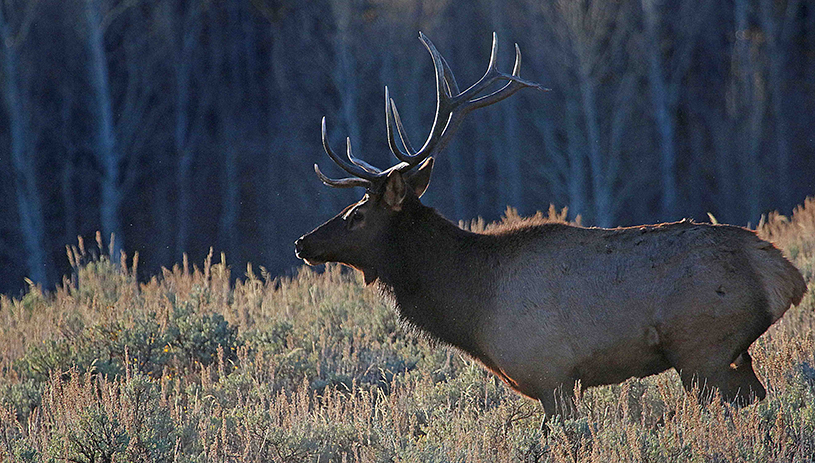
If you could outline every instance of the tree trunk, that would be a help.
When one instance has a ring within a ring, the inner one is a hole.
[[[14,175],[21,236],[24,244],[27,270],[30,279],[35,283],[45,285],[48,281],[48,274],[51,267],[45,247],[45,228],[41,198],[36,180],[37,175],[33,149],[29,144],[28,124],[23,94],[19,86],[18,75],[17,50],[0,6],[0,39],[2,39],[4,80],[5,84],[4,92],[10,127],[11,157]]]
[[[745,185],[749,224],[757,224],[761,214],[761,201],[763,182],[763,178],[760,166],[760,154],[763,120],[766,100],[765,91],[758,66],[757,45],[753,43],[753,37],[749,29],[748,14],[748,6],[746,0],[737,0],[734,9],[737,41],[733,53],[733,58],[735,62],[733,78],[737,88],[735,117],[742,111],[746,112],[746,119],[742,125],[744,148],[746,160]]]
[[[494,136],[495,144],[492,153],[496,158],[498,169],[498,177],[501,185],[498,196],[504,200],[500,206],[505,208],[508,204],[521,212],[525,211],[523,179],[521,162],[523,158],[518,141],[520,135],[518,118],[519,116],[517,98],[509,98],[501,103],[500,109],[496,108],[495,116],[498,120],[494,127],[500,127],[500,136]],[[501,39],[509,40],[509,34],[505,26],[504,13],[504,1],[492,0],[491,4],[493,28]]]
[[[123,195],[121,184],[121,166],[122,156],[117,145],[113,112],[113,105],[110,91],[108,66],[105,53],[100,8],[100,0],[86,0],[85,15],[87,30],[87,44],[90,54],[88,68],[90,80],[95,98],[97,116],[95,154],[102,172],[100,190],[100,221],[104,239],[113,239],[112,260],[117,263],[119,251],[124,248],[124,237],[121,231],[120,213]]]
[[[789,132],[788,126],[785,116],[783,100],[784,96],[785,70],[788,60],[788,51],[791,46],[789,42],[790,36],[799,6],[799,1],[793,0],[787,1],[778,15],[775,10],[776,2],[769,0],[761,0],[760,5],[759,22],[764,30],[766,41],[766,58],[768,62],[768,77],[767,88],[770,89],[771,109],[775,130],[773,134],[776,144],[776,160],[779,209],[788,212],[792,206],[790,186],[790,161]]]
[[[790,164],[789,131],[787,122],[784,116],[783,99],[783,64],[775,53],[769,52],[770,64],[770,81],[767,85],[773,89],[771,97],[775,131],[774,135],[776,143],[777,180],[779,199],[778,209],[790,213],[792,206]]]
[[[340,95],[341,105],[341,113],[347,129],[347,135],[358,147],[361,143],[357,104],[358,98],[357,71],[353,53],[351,40],[353,36],[351,20],[354,16],[354,3],[346,0],[331,3],[337,27],[335,52],[336,60],[334,76],[336,86]]]
[[[77,149],[72,139],[71,126],[71,116],[73,108],[73,95],[67,87],[63,87],[61,92],[60,111],[60,122],[61,126],[60,135],[61,142],[65,151],[61,181],[61,196],[64,216],[62,240],[64,244],[73,243],[77,238],[77,232],[78,212],[76,193],[74,189],[74,178],[76,174]]]
[[[648,81],[652,106],[659,140],[661,167],[661,220],[671,220],[677,217],[677,188],[675,176],[676,168],[676,160],[674,140],[674,121],[670,109],[668,91],[663,71],[663,61],[661,55],[657,13],[654,9],[653,0],[643,0],[642,4],[647,41],[649,45],[644,47],[648,56]]]
[[[576,98],[568,98],[566,102],[566,113],[567,153],[569,166],[568,179],[568,184],[569,206],[574,218],[579,214],[585,214],[587,205],[585,179],[586,175],[585,154],[582,148],[583,143],[579,134],[579,120],[580,112]]]
[[[244,96],[244,89],[239,70],[242,65],[238,40],[233,37],[241,33],[240,24],[241,19],[235,3],[226,4],[228,18],[225,32],[221,33],[222,51],[226,53],[227,71],[227,91],[222,94],[220,104],[222,117],[221,144],[223,152],[223,173],[222,180],[223,196],[219,228],[219,241],[223,250],[234,263],[240,261],[238,246],[239,241],[238,220],[240,213],[240,192],[238,144],[242,140],[240,124],[241,113],[240,106]]]
[[[591,172],[591,180],[594,205],[594,216],[597,227],[611,227],[613,220],[613,216],[610,186],[606,175],[604,157],[600,145],[600,130],[597,112],[594,85],[585,66],[581,66],[579,80],[582,108],[586,126],[588,155]]]
[[[194,4],[187,7],[180,43],[176,45],[180,48],[175,61],[175,78],[176,88],[174,140],[175,150],[178,157],[175,186],[177,199],[176,217],[175,258],[181,258],[184,253],[188,251],[190,230],[190,208],[192,197],[190,178],[192,168],[195,158],[195,149],[192,142],[190,124],[191,84],[193,69],[193,53],[198,41],[200,21],[198,13],[198,6]],[[203,105],[199,102],[199,108]]]

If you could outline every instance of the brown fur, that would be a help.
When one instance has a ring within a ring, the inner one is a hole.
[[[763,398],[766,392],[755,375],[747,348],[792,305],[799,303],[807,288],[801,275],[772,244],[759,239],[754,232],[739,227],[681,222],[617,229],[585,228],[536,220],[519,221],[476,234],[462,230],[420,203],[416,195],[408,192],[396,211],[370,191],[368,200],[356,205],[374,225],[361,224],[365,237],[347,237],[336,222],[350,209],[298,241],[298,254],[306,259],[339,261],[364,271],[368,283],[378,279],[381,290],[391,297],[403,318],[430,336],[467,352],[518,392],[541,401],[549,415],[558,409],[554,397],[560,389],[568,397],[578,379],[585,386],[617,383],[633,376],[641,377],[676,368],[686,388],[691,389],[695,382],[718,388],[725,400],[747,403],[752,396]],[[362,240],[352,251],[337,252],[338,242]]]

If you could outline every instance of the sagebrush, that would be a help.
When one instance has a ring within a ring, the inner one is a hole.
[[[541,429],[542,411],[537,404],[508,391],[500,382],[453,349],[431,343],[403,324],[375,291],[365,287],[355,273],[330,265],[320,274],[304,267],[295,278],[273,278],[250,267],[234,284],[223,255],[219,264],[208,258],[199,268],[186,262],[139,284],[133,264],[108,257],[100,241],[93,250],[81,244],[68,249],[74,271],[55,292],[46,292],[32,285],[20,299],[0,298],[0,461],[280,461],[780,461],[812,461],[815,454],[815,303],[812,291],[751,347],[757,371],[768,390],[768,399],[740,410],[718,402],[704,407],[684,392],[675,372],[579,392],[575,419],[551,421],[545,434]],[[759,225],[758,233],[780,246],[811,283],[815,274],[815,200],[809,200],[788,219],[774,213]],[[467,228],[480,229],[490,226],[475,220]],[[551,210],[550,220],[563,220],[564,214]],[[518,220],[511,209],[504,220]]]

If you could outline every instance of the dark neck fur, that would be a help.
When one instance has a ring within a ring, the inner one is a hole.
[[[493,267],[486,252],[481,252],[490,237],[463,231],[431,209],[422,205],[416,198],[406,203],[405,208],[391,228],[393,232],[388,241],[388,255],[383,256],[381,267],[378,271],[381,289],[392,297],[401,316],[410,323],[434,338],[453,345],[478,357],[479,353],[474,330],[479,326],[479,319],[484,316],[483,307],[492,297],[493,289],[489,275]]]

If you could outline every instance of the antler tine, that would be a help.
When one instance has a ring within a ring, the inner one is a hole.
[[[410,165],[411,167],[419,163],[423,158],[416,157],[416,152],[411,144],[401,121],[395,102],[389,96],[389,91],[387,85],[385,88],[385,101],[386,123],[389,147],[393,155],[401,161]],[[398,134],[404,151],[397,144],[394,128]]]
[[[495,65],[497,58],[497,35],[494,31],[490,63],[484,75],[475,83],[463,92],[454,97],[455,103],[472,102],[479,101],[483,98],[488,98],[506,91],[508,93],[506,96],[492,100],[485,104],[481,104],[471,107],[466,107],[467,112],[499,101],[514,93],[520,88],[531,87],[542,88],[539,84],[519,78],[521,58],[519,47],[515,43],[516,55],[515,64],[511,75],[499,71]],[[511,81],[507,85],[487,96],[474,100],[473,99],[497,80],[506,80]],[[514,83],[520,84],[518,88],[511,86]]]
[[[539,84],[522,79],[519,75],[521,66],[522,56],[518,45],[516,42],[515,47],[516,56],[512,74],[509,76],[496,70],[498,74],[492,81],[499,79],[505,79],[510,81],[496,91],[484,96],[469,100],[466,111],[470,111],[476,109],[496,103],[512,95],[522,88],[533,87],[545,91],[549,91],[550,89],[541,87]]]
[[[367,171],[361,167],[355,164],[350,164],[346,162],[331,150],[328,139],[325,116],[322,119],[322,126],[321,130],[322,136],[322,142],[324,149],[331,159],[344,170],[353,176],[370,181],[375,179],[378,175]]]
[[[444,57],[440,55],[441,60],[444,67],[444,71],[445,81],[448,85],[448,89],[452,94],[456,95],[460,93],[459,88],[453,73],[449,65]]]
[[[396,141],[396,137],[394,131],[395,122],[391,107],[391,99],[389,95],[389,91],[387,86],[385,86],[385,107],[386,119],[387,139],[390,150],[395,157],[401,161],[406,162],[406,159],[409,159],[407,154],[401,151]]]
[[[452,97],[451,90],[456,91],[458,86],[450,68],[431,41],[420,31],[420,39],[428,50],[433,60],[436,83],[437,103],[433,125],[427,139],[417,153],[411,147],[399,118],[395,103],[390,99],[386,88],[386,114],[388,122],[388,135],[389,145],[393,154],[401,161],[409,164],[411,168],[419,163],[429,156],[447,128],[451,113],[456,108],[452,103]],[[404,146],[413,154],[404,153],[396,144],[393,128],[394,124],[399,132]]]
[[[521,54],[520,49],[517,43],[514,44],[516,54],[515,61],[513,68],[512,75],[516,77],[520,77],[520,71],[522,58]]]
[[[394,101],[391,98],[390,102],[397,130],[398,130],[399,136],[403,146],[408,153],[412,155],[416,153],[410,142],[402,123],[397,107]]]
[[[492,40],[490,58],[488,65],[488,72],[492,71],[497,72],[497,64],[498,44],[498,40],[497,33],[494,31],[492,35]]]
[[[354,178],[332,179],[323,174],[315,162],[314,167],[315,172],[319,178],[325,185],[333,187],[340,188],[362,187],[367,188],[371,186],[371,182],[367,180],[359,178]]]
[[[377,174],[381,173],[381,170],[370,164],[364,161],[353,156],[350,137],[347,137],[346,141],[347,149],[347,156],[350,162],[355,165],[360,167],[368,172],[373,174]]]

